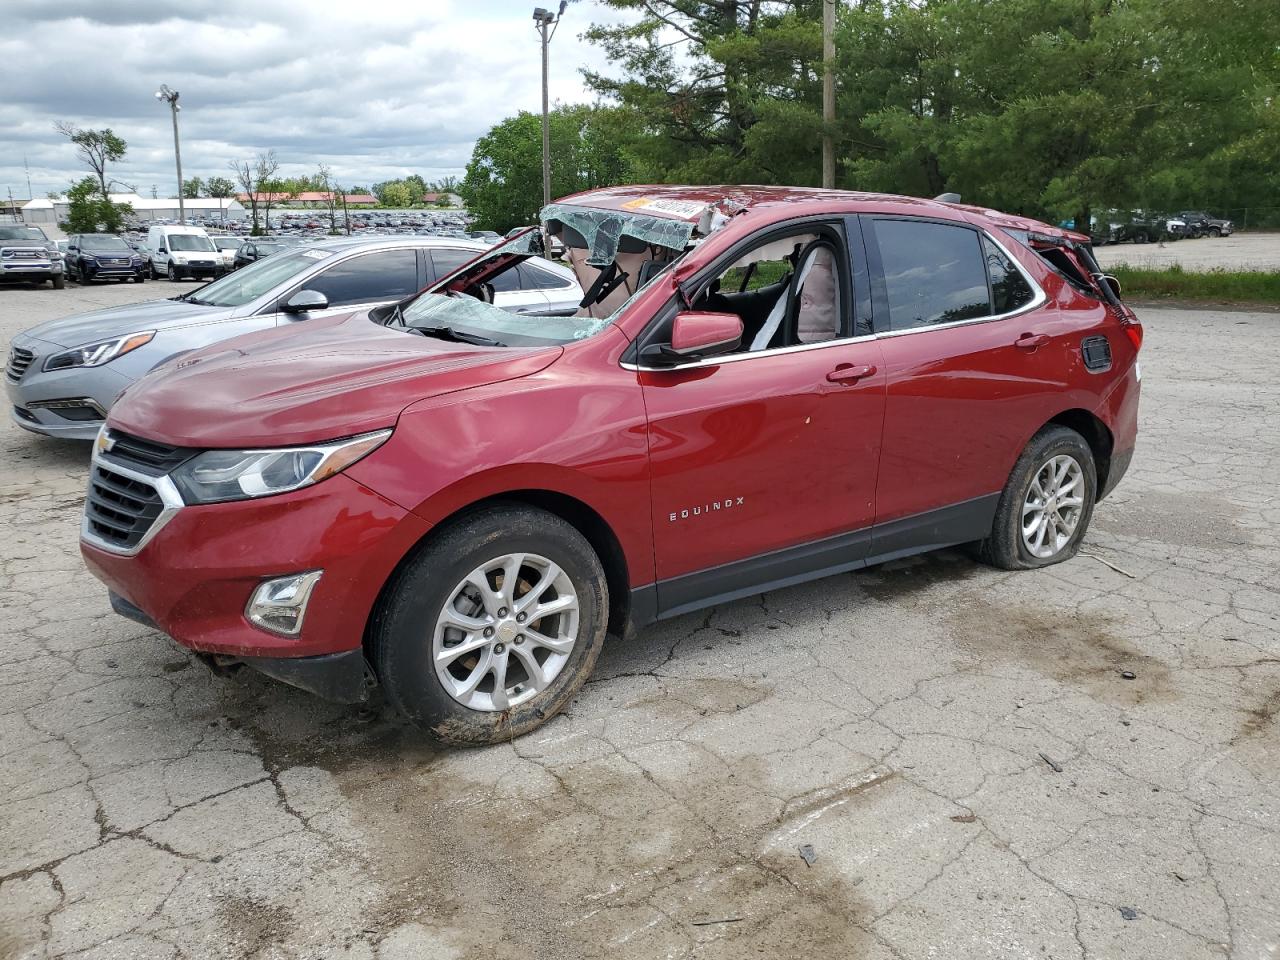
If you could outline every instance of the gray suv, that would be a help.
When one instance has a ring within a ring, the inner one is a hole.
[[[39,434],[92,440],[119,393],[156,366],[176,356],[242,334],[299,323],[318,317],[356,312],[405,298],[488,250],[488,245],[472,241],[431,237],[328,240],[284,250],[178,297],[109,308],[39,324],[12,339],[4,377],[15,424]],[[584,295],[571,269],[535,257],[519,265],[494,292],[495,305],[519,314],[575,310]]]
[[[0,281],[42,282],[51,281],[55,289],[63,289],[65,285],[63,260],[56,243],[48,238],[40,228],[21,224],[0,224]]]

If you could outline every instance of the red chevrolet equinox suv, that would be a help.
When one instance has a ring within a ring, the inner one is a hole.
[[[336,701],[359,702],[378,684],[393,706],[437,738],[477,744],[526,733],[562,708],[591,671],[605,637],[747,595],[950,545],[970,544],[985,561],[1007,570],[1041,567],[1075,555],[1097,501],[1118,484],[1135,449],[1142,329],[1081,235],[986,209],[914,198],[793,188],[636,186],[590,191],[547,206],[540,222],[406,301],[350,315],[294,321],[176,358],[127,390],[97,438],[82,529],[82,555],[120,613],[161,629],[217,669],[244,665]],[[493,298],[551,240],[561,245],[586,294],[575,311],[507,312]]]

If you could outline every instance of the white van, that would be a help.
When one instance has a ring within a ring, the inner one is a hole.
[[[162,225],[151,227],[148,233],[147,244],[151,279],[157,279],[165,275],[171,280],[203,278],[211,279],[222,275],[226,270],[217,249],[203,228],[183,225]]]

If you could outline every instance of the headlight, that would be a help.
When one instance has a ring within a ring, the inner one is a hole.
[[[170,476],[187,504],[205,504],[266,496],[292,491],[318,482],[342,471],[383,444],[393,431],[388,429],[347,439],[312,446],[255,450],[210,450],[195,457],[175,470]]]
[[[43,370],[47,371],[79,367],[95,367],[107,363],[148,343],[154,338],[156,331],[144,331],[90,344],[52,355],[44,361]]]
[[[185,264],[187,260],[186,256],[182,254],[175,254],[171,256],[175,263],[181,264]]]

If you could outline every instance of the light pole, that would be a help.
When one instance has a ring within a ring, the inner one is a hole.
[[[832,130],[835,120],[834,49],[835,8],[836,0],[823,0],[823,49],[824,71],[822,104],[824,131],[822,143],[822,186],[829,189],[835,187],[835,157]]]
[[[185,225],[185,215],[183,183],[180,154],[177,112],[182,108],[178,104],[179,92],[171,89],[163,83],[160,88],[154,95],[157,100],[169,102],[171,109],[173,128],[178,190],[177,194],[179,210],[179,222]]]
[[[549,44],[567,5],[567,0],[561,0],[558,11],[555,15],[544,8],[534,8],[533,18],[541,37],[542,82],[542,154],[543,206],[550,204],[549,107]]]

